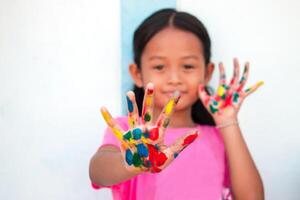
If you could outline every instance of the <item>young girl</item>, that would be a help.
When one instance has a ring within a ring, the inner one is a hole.
[[[200,21],[190,14],[170,9],[163,9],[151,15],[138,27],[134,34],[134,64],[130,65],[129,70],[135,83],[134,92],[127,92],[128,112],[128,117],[120,117],[114,120],[105,108],[101,109],[102,115],[109,126],[106,130],[103,143],[91,160],[90,165],[90,178],[95,188],[108,187],[112,189],[114,199],[133,199],[153,200],[180,199],[193,200],[200,199],[207,200],[230,199],[254,200],[264,199],[263,184],[243,138],[238,122],[238,112],[245,97],[254,91],[262,84],[261,82],[246,90],[244,88],[249,72],[249,63],[245,64],[243,74],[240,80],[240,67],[238,61],[234,58],[234,75],[230,82],[226,82],[223,63],[219,63],[220,81],[216,94],[209,94],[206,87],[211,78],[214,68],[214,64],[210,62],[210,39],[206,29]]]

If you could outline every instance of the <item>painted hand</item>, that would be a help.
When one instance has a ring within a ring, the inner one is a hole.
[[[222,63],[219,64],[220,77],[219,86],[215,95],[210,96],[205,90],[203,85],[199,85],[199,96],[207,110],[211,113],[217,125],[226,122],[229,120],[237,120],[237,114],[243,101],[248,95],[252,93],[264,83],[261,81],[257,83],[253,86],[243,91],[245,85],[248,78],[249,72],[249,65],[248,61],[245,65],[243,74],[242,78],[238,82],[240,68],[238,60],[235,57],[234,62],[234,74],[229,84],[226,83],[226,79],[224,67]]]
[[[149,83],[146,88],[143,105],[142,116],[140,120],[134,93],[130,92],[127,93],[128,113],[128,120],[130,128],[129,130],[125,131],[120,126],[111,116],[105,108],[101,108],[102,115],[114,134],[121,142],[121,152],[128,170],[133,171],[149,171],[153,173],[159,172],[165,168],[168,164],[174,160],[180,152],[198,137],[198,132],[194,131],[186,134],[182,137],[178,138],[172,145],[168,146],[164,145],[164,137],[165,131],[170,121],[171,114],[173,113],[174,108],[179,100],[180,96],[179,92],[175,92],[164,108],[158,119],[154,126],[152,122],[153,112],[153,102],[154,88],[153,84]]]

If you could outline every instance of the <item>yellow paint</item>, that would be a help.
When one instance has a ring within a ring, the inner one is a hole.
[[[113,127],[111,127],[112,132],[114,133],[117,138],[121,141],[123,140],[123,136],[122,132],[118,129]]]
[[[174,99],[173,99],[171,100],[170,100],[166,106],[165,110],[165,114],[168,115],[172,112],[174,105]]]
[[[137,145],[139,143],[137,141],[131,138],[130,137],[129,143],[132,144]]]
[[[218,97],[219,96],[223,96],[226,90],[225,89],[223,86],[219,86],[217,90]]]
[[[111,119],[111,118],[110,114],[106,111],[101,111],[103,117],[107,124],[108,123],[109,123]]]
[[[264,84],[264,82],[262,81],[259,82],[254,85],[254,86],[249,89],[251,91],[256,89]]]
[[[263,85],[264,83],[265,82],[261,81],[257,83],[256,86],[259,87]]]
[[[149,106],[152,104],[152,98],[149,96],[147,96],[146,99],[146,105]]]
[[[148,142],[148,139],[143,137],[142,135],[141,141],[145,144],[149,143]]]
[[[133,118],[131,117],[129,117],[128,120],[129,125],[132,129],[135,125],[135,122]]]

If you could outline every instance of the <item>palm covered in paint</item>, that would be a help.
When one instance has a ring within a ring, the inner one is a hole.
[[[182,137],[178,138],[172,145],[168,146],[164,145],[164,137],[165,131],[168,125],[175,106],[179,100],[180,96],[179,92],[175,92],[172,98],[168,102],[164,108],[157,121],[154,125],[152,121],[153,111],[153,99],[154,89],[153,84],[149,83],[146,88],[143,105],[142,116],[140,119],[134,93],[132,92],[127,92],[128,114],[128,121],[130,129],[126,131],[122,129],[120,125],[112,118],[108,111],[104,108],[101,109],[102,115],[114,134],[121,142],[121,150],[127,169],[131,171],[142,171],[159,172],[163,169],[176,158],[178,154],[198,137],[198,132],[194,131],[186,134]]]
[[[203,85],[200,85],[199,90],[199,96],[207,110],[211,113],[217,124],[225,122],[229,119],[237,119],[237,114],[243,101],[248,95],[252,93],[264,83],[261,81],[257,83],[253,86],[245,90],[243,90],[244,87],[248,78],[249,72],[249,65],[248,61],[245,65],[243,74],[239,82],[239,78],[240,68],[238,60],[234,58],[234,74],[229,84],[226,83],[226,79],[224,67],[222,63],[219,64],[220,77],[219,84],[216,94],[212,95],[212,96],[208,94],[205,90]]]

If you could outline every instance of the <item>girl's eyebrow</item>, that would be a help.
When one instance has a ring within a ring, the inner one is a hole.
[[[181,57],[183,59],[196,59],[196,60],[200,59],[200,57],[196,55],[189,55]]]
[[[151,56],[149,59],[149,60],[158,59],[165,59],[165,57],[161,56],[153,55],[155,56]]]
[[[181,59],[196,59],[196,60],[200,59],[200,57],[196,55],[189,55],[185,56],[182,56]],[[167,58],[163,56],[153,55],[155,56],[151,56],[149,59],[149,60],[160,59],[165,59]]]

